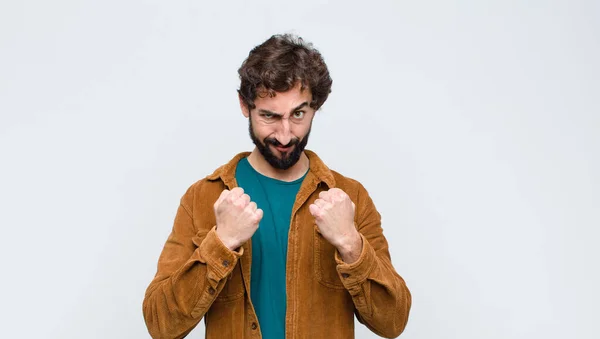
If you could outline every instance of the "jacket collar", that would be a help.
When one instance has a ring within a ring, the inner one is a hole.
[[[232,158],[229,162],[215,170],[212,174],[205,178],[211,181],[221,179],[230,189],[237,186],[237,183],[235,179],[235,174],[238,162],[243,158],[249,156],[252,152],[241,152]],[[309,160],[309,172],[316,177],[319,182],[323,182],[330,188],[335,187],[335,179],[332,172],[314,152],[306,149],[304,151]]]

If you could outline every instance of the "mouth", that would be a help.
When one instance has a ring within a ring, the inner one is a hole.
[[[293,146],[283,147],[285,146],[275,146],[273,147],[281,153],[286,153],[292,150]]]

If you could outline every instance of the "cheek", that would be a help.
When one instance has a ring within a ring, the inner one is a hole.
[[[263,141],[268,138],[275,138],[276,135],[275,134],[273,130],[268,128],[257,128],[259,129],[255,129],[255,136],[260,139],[259,140]]]
[[[260,123],[256,121],[252,121],[252,131],[255,136],[256,137],[262,140],[263,139],[267,136],[269,136],[265,134],[268,133],[263,126],[262,128]]]
[[[308,134],[311,128],[311,125],[309,124],[305,124],[307,125],[301,124],[303,125],[298,125],[294,126],[291,132],[297,137],[301,139]]]

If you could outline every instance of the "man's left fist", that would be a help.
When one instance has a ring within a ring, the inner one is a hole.
[[[309,207],[309,211],[314,217],[319,230],[324,238],[337,248],[341,249],[355,243],[360,237],[354,223],[355,205],[346,193],[340,189],[336,188],[331,189],[320,193],[318,198]]]

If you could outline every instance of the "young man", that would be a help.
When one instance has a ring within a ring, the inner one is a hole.
[[[156,275],[147,290],[143,304],[143,311],[148,330],[153,338],[184,338],[204,317],[207,338],[354,338],[354,315],[377,335],[396,338],[406,326],[412,298],[403,280],[393,268],[377,210],[364,187],[358,182],[329,169],[314,152],[305,150],[315,113],[326,100],[331,90],[332,81],[321,54],[302,39],[288,35],[276,35],[253,49],[239,70],[241,81],[239,96],[241,110],[249,122],[250,137],[256,146],[252,152],[241,153],[210,175],[192,185],[181,199],[174,226],[161,254]]]

